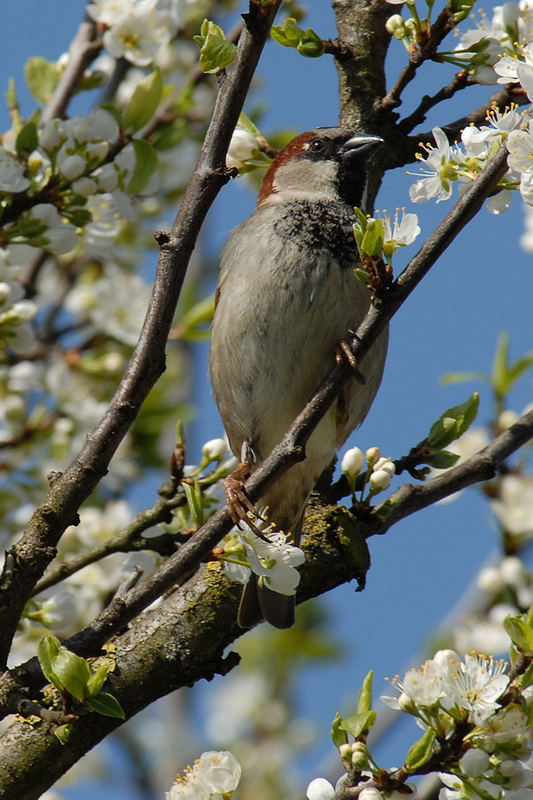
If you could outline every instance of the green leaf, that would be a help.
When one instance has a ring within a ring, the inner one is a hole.
[[[297,48],[305,32],[297,25],[296,19],[289,17],[284,22],[283,26],[271,26],[271,36],[275,41],[283,46]]]
[[[385,234],[384,222],[380,219],[369,219],[367,222],[366,230],[363,237],[362,244],[363,251],[365,255],[376,258],[381,256]]]
[[[366,270],[359,268],[355,268],[354,272],[355,276],[359,281],[368,286],[370,283],[370,274]]]
[[[56,676],[53,669],[53,663],[61,647],[60,641],[55,636],[49,635],[44,635],[39,642],[37,654],[40,666],[44,676],[51,683],[56,685],[61,691],[63,687],[56,684]]]
[[[370,710],[352,715],[343,719],[342,723],[339,727],[343,730],[348,731],[356,739],[367,735],[374,723],[376,718],[376,711]]]
[[[311,28],[307,28],[296,48],[299,53],[304,56],[310,58],[314,58],[322,56],[324,52],[324,46],[322,40]]]
[[[37,127],[36,123],[32,119],[25,124],[16,137],[16,150],[18,154],[23,153],[31,153],[37,148],[39,143]]]
[[[425,463],[438,469],[446,469],[454,465],[459,458],[459,455],[446,450],[435,450],[425,459]]]
[[[428,759],[432,752],[435,740],[435,731],[429,727],[420,739],[416,743],[412,745],[407,754],[406,761],[406,766],[412,771],[413,771],[421,767]]]
[[[87,688],[88,696],[92,697],[99,693],[104,683],[111,668],[111,664],[102,664],[97,670],[92,672],[87,682]]]
[[[440,378],[440,384],[451,384],[475,380],[479,380],[487,383],[491,383],[490,376],[485,373],[472,371],[473,372],[453,372],[447,373]]]
[[[348,743],[348,737],[347,733],[341,726],[343,722],[341,714],[337,712],[331,726],[331,730],[330,733],[333,743],[337,748],[344,744]]]
[[[504,628],[514,645],[526,656],[533,656],[533,630],[523,616],[507,616],[504,621]]]
[[[123,115],[123,125],[125,130],[130,133],[134,133],[139,130],[151,120],[161,100],[163,89],[163,82],[160,69],[158,68],[138,83],[128,103]]]
[[[357,713],[365,713],[372,710],[372,692],[373,670],[370,670],[364,680],[358,696]]]
[[[58,739],[62,745],[65,745],[69,739],[72,728],[72,723],[68,723],[60,726],[54,729],[54,734]]]
[[[195,524],[199,527],[203,524],[204,518],[201,489],[197,480],[195,480],[193,486],[187,482],[183,482],[182,484],[190,510],[191,516]]]
[[[158,164],[158,156],[153,146],[145,140],[139,139],[133,139],[132,142],[135,154],[135,167],[126,187],[126,191],[131,194],[140,194],[146,187]]]
[[[87,705],[92,711],[105,716],[122,719],[126,719],[126,715],[119,702],[113,695],[101,691],[100,693],[87,699]]]
[[[492,379],[493,387],[497,394],[501,397],[505,396],[509,388],[508,367],[509,343],[509,334],[504,331],[499,337],[497,342],[492,371]]]
[[[61,76],[61,72],[56,63],[48,61],[44,58],[36,56],[30,58],[26,63],[24,69],[24,73],[27,85],[32,95],[38,102],[45,103],[50,100],[59,82]]]
[[[91,672],[88,662],[83,658],[73,653],[62,646],[53,661],[53,669],[55,674],[61,682],[64,689],[77,699],[82,700],[86,699],[89,693],[87,687],[88,682],[91,676]]]
[[[502,333],[499,338],[497,343],[492,372],[492,383],[494,390],[499,397],[504,397],[511,390],[513,386],[526,370],[533,366],[533,352],[529,352],[519,359],[513,365],[509,363],[509,333]]]
[[[204,19],[201,28],[200,34],[193,37],[200,47],[200,67],[204,73],[213,74],[225,69],[234,59],[236,52],[236,45],[226,40],[223,30],[211,20]]]
[[[446,447],[452,442],[461,436],[469,427],[476,417],[479,405],[479,393],[473,393],[465,402],[449,409],[443,413],[439,419],[431,426],[430,432],[427,440],[429,445],[436,450],[440,450]]]
[[[199,329],[199,325],[210,323],[213,317],[215,308],[215,296],[213,294],[196,303],[184,314],[179,325],[179,338],[190,341],[205,338],[210,335],[208,329],[205,330]]]
[[[523,674],[520,675],[515,679],[521,689],[525,689],[533,684],[533,662],[531,662]],[[531,704],[532,711],[533,713],[533,704]]]

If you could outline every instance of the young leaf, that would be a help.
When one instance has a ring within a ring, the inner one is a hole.
[[[366,713],[372,709],[372,692],[373,670],[370,670],[364,680],[358,696],[358,700],[357,713]]]
[[[376,712],[372,710],[364,712],[358,713],[343,719],[340,729],[350,732],[355,739],[357,739],[368,734],[374,723],[376,718]]]
[[[126,191],[131,194],[140,194],[146,187],[153,173],[157,167],[158,162],[158,158],[155,150],[151,144],[145,140],[139,139],[133,139],[132,142],[135,154],[135,167],[126,187]]]
[[[435,450],[425,459],[425,463],[438,469],[445,469],[451,467],[457,462],[459,455],[446,450]]]
[[[431,754],[435,740],[435,731],[429,727],[420,739],[412,745],[407,754],[406,761],[406,766],[412,771],[413,771],[419,768],[427,761]]]
[[[205,19],[202,24],[200,34],[193,37],[200,47],[200,67],[204,73],[211,74],[217,73],[228,66],[234,59],[236,52],[236,45],[226,40],[223,30],[217,25],[209,20]]]
[[[282,26],[273,25],[271,28],[271,36],[275,41],[283,46],[296,48],[305,32],[297,24],[294,18],[288,17]]]
[[[479,403],[479,393],[474,393],[463,403],[451,408],[444,412],[441,416],[431,427],[428,439],[428,444],[436,450],[440,450],[446,447],[452,442],[461,436],[469,427],[474,420],[477,414]]]
[[[533,630],[522,616],[507,616],[504,621],[504,628],[514,645],[526,656],[533,656]]]
[[[163,89],[163,83],[160,69],[158,68],[138,83],[128,103],[123,115],[123,121],[124,129],[130,133],[134,133],[139,130],[151,120],[161,100]]]
[[[337,748],[344,744],[348,743],[348,736],[346,731],[341,727],[343,722],[341,714],[337,712],[331,726],[331,730],[330,733],[333,743]]]
[[[38,146],[39,142],[36,121],[30,120],[25,124],[16,137],[16,150],[18,154],[23,153],[32,153]]]
[[[112,695],[105,692],[101,692],[87,699],[87,705],[92,711],[105,716],[122,719],[126,719],[125,713],[117,699]]]
[[[110,664],[104,662],[96,671],[92,672],[87,682],[87,687],[88,695],[91,697],[99,693],[104,683],[111,668]]]
[[[61,690],[64,688],[56,683],[57,677],[54,672],[53,663],[61,647],[60,640],[51,635],[44,635],[41,639],[38,645],[38,649],[37,653],[40,666],[44,676],[51,683],[55,685]]]
[[[49,101],[59,82],[61,73],[55,62],[50,62],[41,57],[36,56],[31,58],[25,63],[24,72],[26,82],[31,93],[35,99],[39,102],[45,103]]]
[[[79,700],[84,700],[88,695],[87,684],[91,676],[91,672],[88,662],[83,658],[73,653],[62,646],[53,661],[53,670],[61,682],[65,690]]]
[[[310,28],[307,28],[300,40],[296,48],[299,53],[304,56],[310,58],[314,58],[322,56],[324,52],[324,45],[321,38]]]
[[[54,729],[54,734],[58,739],[62,745],[65,745],[69,739],[72,728],[72,724],[68,723],[60,726]]]

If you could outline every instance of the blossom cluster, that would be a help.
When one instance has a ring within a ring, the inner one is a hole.
[[[368,448],[364,455],[358,447],[351,448],[344,453],[341,462],[341,468],[349,482],[353,493],[356,480],[363,470],[365,459],[367,463],[367,468],[363,475],[364,479],[361,493],[362,499],[368,484],[368,497],[364,498],[368,501],[370,497],[388,488],[395,471],[395,466],[390,457],[382,457],[378,446]]]
[[[460,145],[451,146],[445,133],[439,128],[433,128],[434,145],[423,145],[427,156],[418,155],[423,175],[410,188],[410,199],[416,203],[423,202],[435,197],[437,203],[450,198],[454,183],[460,183],[460,190],[464,190],[477,176],[498,147],[504,142],[509,150],[509,169],[498,184],[500,191],[488,201],[487,208],[491,213],[500,214],[508,208],[511,201],[511,190],[519,187],[523,198],[528,202],[533,202],[533,195],[528,188],[532,180],[532,174],[529,169],[531,158],[527,155],[533,152],[533,135],[523,128],[523,118],[514,108],[501,113],[495,108],[487,115],[488,125],[478,126],[470,125],[462,131]]]
[[[162,48],[169,43],[186,21],[186,11],[190,0],[132,0],[96,0],[87,6],[87,12],[92,19],[106,27],[103,37],[103,43],[109,53],[116,58],[124,58],[138,66],[145,66],[151,63]]]
[[[437,764],[442,747],[446,748],[446,772],[438,772],[443,785],[439,800],[459,800],[476,795],[497,800],[530,800],[533,796],[533,773],[530,750],[528,715],[533,696],[527,673],[512,687],[506,663],[478,653],[467,654],[462,660],[454,650],[441,650],[418,668],[409,670],[402,679],[396,677],[393,682],[400,696],[381,698],[391,707],[414,716],[418,724],[424,731],[422,738],[410,748],[403,769],[403,781],[421,769],[426,772],[427,763],[432,757]],[[387,784],[385,771],[377,767],[365,742],[365,731],[361,727],[361,718],[368,720],[366,734],[376,715],[368,706],[363,715],[361,696],[366,693],[364,686],[360,693],[358,713],[347,720],[337,719],[334,728],[359,732],[353,743],[339,744],[339,751],[347,772],[340,778],[335,788],[323,778],[315,778],[307,788],[308,800],[332,800],[336,790],[350,785],[350,768],[361,777],[358,786],[362,800],[376,800],[391,796],[391,789]],[[399,798],[397,775],[393,769],[393,795]],[[417,792],[409,783],[411,793]]]

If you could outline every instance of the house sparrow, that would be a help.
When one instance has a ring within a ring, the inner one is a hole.
[[[357,327],[369,308],[369,292],[353,273],[360,262],[353,234],[354,206],[361,204],[365,183],[365,161],[382,141],[379,137],[356,133],[343,127],[317,128],[296,137],[277,155],[264,177],[254,213],[231,233],[221,255],[221,266],[211,338],[209,369],[214,396],[234,454],[253,468],[269,454],[335,363],[335,354],[350,328]],[[308,441],[305,461],[298,463],[264,491],[260,505],[269,506],[268,515],[278,529],[291,534],[298,544],[306,502],[320,474],[330,463],[336,450],[366,415],[380,383],[386,354],[387,331],[380,335],[360,365],[366,383],[362,384],[351,377]],[[277,628],[289,628],[294,622],[294,597],[273,592],[253,575],[243,591],[238,620],[246,629],[264,618]]]

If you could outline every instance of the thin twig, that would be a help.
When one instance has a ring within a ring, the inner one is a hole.
[[[58,85],[51,99],[46,106],[42,115],[42,125],[57,117],[63,117],[70,101],[76,89],[85,70],[101,49],[101,44],[95,43],[96,29],[96,24],[86,16],[79,28],[72,42],[68,52],[68,60]]]

